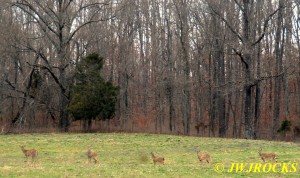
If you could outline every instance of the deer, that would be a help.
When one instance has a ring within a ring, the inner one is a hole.
[[[97,155],[97,153],[95,151],[91,150],[91,146],[88,146],[87,149],[88,149],[87,154],[88,160],[90,164],[91,160],[92,159],[93,159],[95,164],[98,162]]]
[[[37,150],[33,149],[25,149],[25,147],[26,146],[22,145],[20,147],[26,158],[27,159],[23,162],[27,162],[28,161],[28,157],[31,157],[32,159],[32,163],[34,163],[34,159],[38,156],[38,154]]]
[[[157,162],[159,162],[159,163],[164,165],[164,159],[165,161],[164,157],[156,157],[153,152],[149,153],[151,154],[154,165],[156,165]]]
[[[198,158],[201,163],[204,159],[207,163],[209,163],[211,162],[211,157],[208,153],[200,152],[200,150],[198,150],[197,153]]]
[[[264,153],[260,152],[262,151],[261,147],[258,151],[258,153],[263,162],[265,162],[267,160],[271,160],[276,162],[276,155],[273,153]]]

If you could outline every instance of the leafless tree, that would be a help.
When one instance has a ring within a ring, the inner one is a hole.
[[[93,2],[82,0],[75,1],[71,0],[57,0],[49,2],[50,1],[26,0],[18,0],[12,2],[12,6],[18,11],[21,11],[25,16],[31,17],[24,23],[32,24],[34,31],[37,31],[35,38],[28,39],[28,43],[24,47],[36,54],[37,59],[36,63],[29,64],[34,67],[38,67],[44,69],[48,72],[60,89],[59,96],[60,126],[62,130],[67,131],[69,124],[68,116],[66,110],[69,100],[69,93],[68,70],[68,68],[74,59],[75,60],[78,56],[74,56],[71,49],[74,38],[80,30],[89,24],[107,20],[113,17],[104,16],[101,14],[103,9],[109,5],[107,1],[95,1]],[[33,45],[43,40],[47,40],[51,45],[50,49],[44,49],[39,45]],[[52,59],[46,53],[47,50],[55,51]],[[88,11],[93,12],[93,14],[86,15]],[[38,63],[40,57],[42,61]],[[16,117],[16,121],[20,119]]]

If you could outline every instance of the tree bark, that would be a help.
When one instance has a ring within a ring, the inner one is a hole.
[[[283,49],[284,41],[283,36],[284,38],[283,29],[283,10],[284,2],[283,0],[279,0],[279,10],[277,18],[277,22],[275,38],[275,56],[276,64],[275,72],[277,76],[280,72],[282,72],[282,61]],[[274,97],[274,109],[273,128],[273,132],[272,136],[273,140],[276,137],[277,131],[279,127],[279,121],[280,105],[281,95],[282,77],[280,76],[276,78],[275,79],[275,83],[274,92],[275,96]]]

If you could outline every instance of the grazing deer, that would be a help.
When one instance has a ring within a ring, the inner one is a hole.
[[[38,154],[37,150],[33,149],[28,149],[30,150],[25,149],[25,146],[24,145],[20,146],[20,147],[26,158],[25,162],[29,161],[28,160],[28,157],[31,157],[32,159],[32,163],[34,163],[34,159],[36,158]]]
[[[156,157],[153,152],[149,153],[151,154],[154,165],[157,163],[155,162],[159,162],[160,164],[164,164],[164,159],[165,161],[164,157]]]
[[[271,160],[276,162],[276,155],[273,153],[264,153],[260,152],[262,151],[261,147],[258,151],[259,156],[260,156],[264,163],[266,160]]]
[[[90,149],[92,148],[89,146],[88,147],[87,156],[90,163],[92,158],[93,159],[95,164],[98,162],[97,155],[97,153]]]
[[[197,153],[198,158],[201,163],[203,161],[201,160],[206,160],[208,164],[209,163],[211,162],[211,156],[207,153],[200,153],[200,150],[198,150]]]

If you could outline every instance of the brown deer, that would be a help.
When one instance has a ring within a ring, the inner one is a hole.
[[[95,164],[98,162],[97,155],[98,154],[94,151],[90,149],[92,148],[89,146],[86,148],[88,149],[87,154],[88,160],[90,163],[92,158],[93,159]]]
[[[259,156],[260,156],[264,163],[266,160],[271,160],[276,162],[276,155],[273,153],[264,153],[260,152],[262,151],[261,147],[258,151]]]
[[[161,164],[164,164],[164,159],[165,161],[164,157],[156,157],[153,152],[149,153],[151,154],[154,165],[158,162]]]
[[[33,149],[29,149],[27,150],[23,144],[21,147],[20,145],[20,147],[26,158],[25,162],[29,161],[28,160],[28,157],[31,157],[32,158],[32,162],[33,164],[35,159],[38,155],[38,154],[37,150]]]
[[[202,153],[204,152],[201,153],[199,149],[197,152],[197,155],[200,162],[204,161],[203,160],[207,161],[207,163],[210,163],[211,161],[211,156],[207,153]]]

